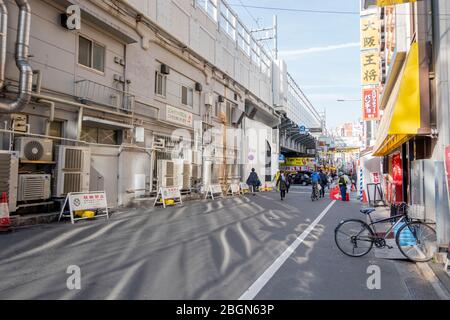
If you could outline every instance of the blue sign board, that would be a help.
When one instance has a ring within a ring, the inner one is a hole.
[[[285,156],[281,154],[279,156],[279,161],[280,163],[284,163],[285,161]]]
[[[300,126],[299,129],[299,133],[302,134],[306,134],[306,127],[304,126]]]

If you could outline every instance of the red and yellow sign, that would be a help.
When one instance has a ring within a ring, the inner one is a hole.
[[[369,88],[367,89],[363,89],[363,119],[364,121],[379,120],[380,118],[380,103],[379,99],[380,95],[379,90],[378,88]]]

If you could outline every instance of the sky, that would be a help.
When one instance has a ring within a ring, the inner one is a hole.
[[[253,8],[245,8],[240,5],[300,9],[326,11],[340,11],[359,12],[359,0],[228,0],[228,2],[246,25],[252,29],[257,29],[256,18],[260,27],[272,27],[273,15],[277,13],[278,19],[279,45],[279,57],[287,61],[288,71],[293,77],[319,112],[327,111],[327,128],[333,128],[347,122],[358,121],[361,116],[360,88],[359,25],[359,14],[326,14],[268,10]],[[267,48],[272,48],[272,42],[267,42]],[[357,101],[336,102],[340,99]]]

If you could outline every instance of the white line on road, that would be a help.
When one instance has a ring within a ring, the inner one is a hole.
[[[336,202],[337,201],[333,201],[324,210],[306,230],[280,255],[277,259],[249,288],[238,300],[253,300],[264,287],[271,279],[280,268],[302,243],[329,211]]]

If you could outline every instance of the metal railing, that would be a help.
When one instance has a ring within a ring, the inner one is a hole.
[[[75,81],[74,93],[80,102],[88,104],[91,103],[116,109],[118,111],[124,111],[129,113],[134,112],[135,96],[128,93],[122,90],[104,85],[90,80],[83,79],[81,80]]]

